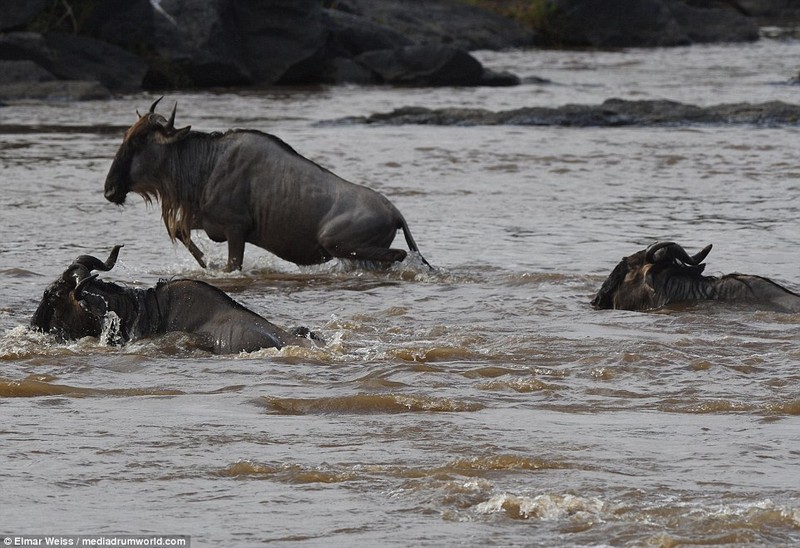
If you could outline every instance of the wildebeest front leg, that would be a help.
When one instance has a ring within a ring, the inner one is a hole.
[[[178,234],[179,240],[183,243],[202,268],[206,268],[207,266],[204,260],[204,255],[192,240],[190,234],[182,232]]]

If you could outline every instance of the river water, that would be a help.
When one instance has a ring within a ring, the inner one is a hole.
[[[416,258],[377,274],[338,262],[301,269],[248,245],[243,272],[223,275],[226,247],[195,235],[215,270],[203,271],[183,248],[170,244],[158,210],[132,194],[124,209],[104,201],[102,184],[123,132],[155,97],[142,94],[101,102],[12,105],[0,109],[0,418],[0,523],[7,534],[191,534],[193,546],[310,545],[784,545],[800,543],[800,316],[735,306],[699,305],[649,313],[592,310],[588,302],[618,260],[658,239],[676,240],[692,251],[713,242],[707,273],[758,273],[800,290],[798,127],[721,126],[625,128],[368,126],[322,123],[406,106],[507,108],[601,102],[608,98],[676,100],[699,105],[777,100],[797,103],[800,89],[786,83],[799,70],[800,42],[763,41],[756,44],[610,52],[478,52],[487,66],[552,81],[501,89],[402,89],[347,87],[171,94],[162,103],[179,102],[177,123],[208,131],[247,126],[279,135],[301,153],[342,176],[385,192],[405,215],[423,254],[437,268],[431,273]],[[280,326],[307,325],[328,340],[323,350],[269,350],[223,357],[206,354],[179,334],[111,348],[91,339],[63,345],[26,327],[45,287],[82,253],[105,256],[118,243],[125,244],[118,265],[102,278],[143,288],[166,276],[208,280]]]

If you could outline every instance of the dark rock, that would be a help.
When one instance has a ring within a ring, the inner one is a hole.
[[[345,57],[336,57],[330,60],[321,77],[323,83],[343,84],[347,83],[364,85],[377,84],[379,80],[376,74],[353,60]]]
[[[733,9],[728,9],[721,5],[714,7],[717,3],[709,3],[709,8],[700,8],[677,1],[668,3],[668,8],[678,25],[685,33],[691,43],[728,42],[756,41],[759,37],[759,30],[756,22]]]
[[[323,15],[323,21],[331,36],[329,47],[329,52],[339,56],[356,56],[364,52],[399,48],[413,44],[412,40],[406,36],[384,25],[376,23],[368,18],[336,10],[324,10]]]
[[[752,41],[758,39],[758,29],[756,23],[737,10],[724,8],[722,3],[707,3],[716,7],[699,7],[687,4],[680,0],[553,0],[554,9],[551,23],[561,45],[611,48],[620,47],[647,47],[687,45],[698,42],[721,42]]]
[[[5,84],[14,84],[22,82],[42,82],[56,80],[55,76],[34,62],[29,60],[5,60],[0,62],[0,83]]]
[[[139,57],[120,48],[95,39],[58,32],[45,34],[45,40],[51,53],[49,65],[42,65],[49,71],[61,78],[75,80],[97,80],[111,91],[131,91],[140,89],[148,67]]]
[[[0,12],[0,31],[8,31],[21,29],[29,23],[48,6],[50,0],[3,0]]]
[[[515,86],[521,84],[521,79],[517,76],[508,72],[500,72],[484,68],[480,81],[478,85],[492,87],[502,87]]]
[[[194,86],[209,86],[238,85],[252,83],[252,75],[243,58],[240,35],[234,11],[227,0],[208,0],[201,2],[193,0],[162,0],[153,14],[153,31],[152,42],[155,49],[173,70],[177,71]]]
[[[483,66],[472,56],[464,50],[450,46],[435,45],[431,46],[409,46],[396,49],[367,52],[355,58],[359,63],[367,67],[380,77],[381,82],[398,85],[437,86],[471,86],[480,85],[484,71]]]
[[[315,0],[210,0],[199,2],[192,0],[162,0],[157,5],[147,0],[104,0],[88,20],[91,31],[106,40],[131,48],[143,49],[149,52],[150,71],[147,77],[148,87],[181,87],[259,84],[272,84],[285,80],[317,80],[323,66],[322,55],[329,33],[322,23],[323,4]]]
[[[667,8],[661,0],[555,0],[553,9],[559,39],[564,45],[601,47],[606,48],[637,46],[651,47],[685,45],[689,43],[688,37],[683,33]]]
[[[87,31],[104,40],[131,50],[144,52],[149,62],[149,69],[144,81],[147,88],[240,85],[252,83],[253,77],[243,55],[241,35],[231,0],[211,0],[200,2],[189,0],[162,0],[158,3],[152,3],[148,0],[104,0],[93,10],[86,23]]]
[[[50,62],[52,55],[43,36],[39,33],[27,32],[14,32],[12,33],[0,34],[0,59],[5,60],[31,60],[43,67],[47,66]]]
[[[155,50],[154,30],[155,12],[150,0],[104,0],[96,5],[87,16],[83,25],[84,32],[90,36],[121,47],[129,51]]]
[[[529,46],[533,44],[534,34],[515,21],[461,0],[438,0],[434,2],[415,0],[346,0],[334,3],[336,9],[367,18],[380,25],[391,29],[407,37],[416,44],[446,44],[470,50],[479,49],[491,49],[495,50]]]
[[[94,39],[57,32],[43,36],[36,33],[10,33],[0,36],[0,59],[11,60],[30,60],[59,78],[69,80],[97,81],[107,88],[116,91],[129,91],[141,89],[142,80],[147,68],[144,62],[136,56],[117,47]]]
[[[795,0],[736,0],[736,3],[743,12],[766,23],[778,25],[796,24],[800,19],[800,4]]]
[[[51,81],[35,81],[0,84],[0,100],[7,101],[33,100],[50,101],[73,101],[107,99],[111,97],[110,91],[98,82],[94,81],[53,80]]]
[[[706,125],[743,124],[770,125],[797,125],[800,121],[800,106],[776,101],[757,104],[742,103],[717,105],[705,108],[666,100],[634,101],[610,99],[599,105],[566,105],[556,108],[532,107],[496,112],[480,109],[464,109],[458,108],[430,109],[418,107],[403,107],[388,113],[379,113],[366,117],[347,118],[328,123],[357,123],[399,125],[407,124],[472,126],[477,125],[528,125],[589,127]]]
[[[233,5],[241,38],[241,47],[245,62],[256,82],[264,84],[318,81],[320,72],[325,65],[322,56],[329,35],[322,22],[322,3],[315,0],[236,0]]]

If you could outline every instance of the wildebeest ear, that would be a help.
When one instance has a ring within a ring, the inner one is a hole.
[[[186,127],[172,131],[171,133],[160,132],[157,133],[157,141],[162,144],[169,144],[177,142],[185,138],[189,133],[191,129],[191,126],[186,126]]]

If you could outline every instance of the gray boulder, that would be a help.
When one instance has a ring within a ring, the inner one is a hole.
[[[146,79],[148,87],[184,87],[259,84],[273,84],[283,79],[290,79],[292,69],[303,78],[303,63],[316,59],[324,50],[328,34],[322,23],[322,4],[314,0],[165,0],[153,4],[148,0],[104,0],[93,12],[87,23],[90,33],[126,48],[147,51],[150,69]]]
[[[756,23],[738,10],[732,8],[721,2],[705,1],[703,6],[690,5],[680,0],[552,0],[553,10],[550,23],[557,40],[563,45],[612,48],[617,47],[656,47],[685,45],[704,42],[728,42],[751,41],[758,39],[758,28]]]
[[[168,76],[184,78],[194,86],[215,86],[248,84],[254,80],[242,54],[239,30],[231,4],[225,0],[208,0],[201,2],[193,0],[162,0],[153,14],[153,30],[152,43],[158,54],[170,64],[171,69],[177,71],[177,75]]]
[[[109,91],[97,81],[84,81],[58,80],[54,75],[30,60],[0,61],[0,100],[5,101],[36,100],[80,100],[103,99],[110,97]]]
[[[329,46],[329,53],[337,56],[355,56],[368,51],[388,50],[413,45],[413,41],[407,36],[387,26],[374,21],[369,18],[333,9],[323,11],[323,21],[331,36]]]
[[[233,4],[244,60],[253,76],[254,81],[263,84],[286,83],[301,83],[318,81],[324,66],[324,52],[329,34],[323,24],[323,14],[322,3],[315,0],[236,0]]]
[[[53,80],[37,82],[31,81],[11,83],[0,83],[0,100],[5,101],[75,101],[109,99],[111,95],[108,89],[103,86],[98,82],[94,81]]]
[[[0,32],[23,29],[29,23],[50,4],[49,0],[2,0],[2,9],[0,9]]]
[[[43,68],[31,60],[0,60],[0,83],[5,84],[9,84],[23,82],[39,82],[52,81],[57,79],[54,75]]]
[[[27,32],[17,32],[0,35],[0,59],[9,60],[28,60],[33,62],[60,79],[95,81],[114,91],[131,91],[141,89],[142,80],[147,69],[145,63],[136,56],[120,48],[94,39],[57,32],[49,33],[45,35]]]
[[[430,86],[474,86],[491,84],[498,85],[511,85],[518,84],[519,80],[512,76],[506,74],[507,80],[494,73],[486,73],[481,63],[463,49],[442,45],[415,45],[395,49],[366,52],[356,57],[357,62],[371,69],[383,83],[399,85]]]
[[[49,63],[42,66],[58,77],[71,80],[97,80],[111,91],[133,91],[141,89],[147,66],[139,57],[116,46],[95,39],[58,32],[52,32],[44,36],[49,52]]]

